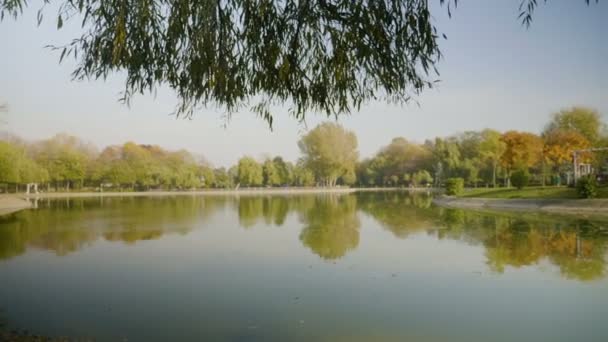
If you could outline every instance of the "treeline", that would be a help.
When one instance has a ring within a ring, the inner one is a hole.
[[[356,135],[335,123],[323,123],[304,135],[298,143],[303,156],[294,164],[279,156],[260,161],[245,155],[231,168],[216,168],[185,150],[169,151],[155,145],[143,145],[130,142],[120,145],[107,147],[101,151],[77,137],[61,134],[46,140],[30,143],[16,137],[9,136],[0,141],[0,181],[5,190],[18,191],[30,182],[45,185],[47,190],[67,191],[85,188],[124,190],[194,189],[211,188],[356,185],[361,186],[439,186],[448,178],[462,177],[468,186],[509,186],[512,173],[523,170],[531,175],[532,183],[545,184],[561,184],[566,182],[568,172],[572,171],[572,152],[579,149],[608,146],[608,139],[599,113],[591,109],[577,107],[556,113],[540,135],[528,132],[510,131],[502,133],[491,129],[465,132],[458,135],[415,143],[400,137],[394,139],[371,158],[359,160]],[[594,170],[600,170],[605,160],[605,153],[581,154],[580,161],[594,165]]]
[[[33,143],[28,143],[17,137],[9,136],[0,141],[0,181],[4,186],[4,191],[20,191],[29,183],[36,183],[45,186],[44,190],[65,191],[87,188],[123,190],[185,190],[207,188],[233,188],[237,186],[310,186],[315,184],[313,174],[301,165],[294,165],[278,157],[259,163],[254,158],[244,157],[239,160],[238,164],[230,168],[214,168],[208,163],[185,150],[169,151],[155,145],[141,145],[130,142],[120,145],[107,147],[100,151],[76,137],[63,134],[59,134],[49,139]]]
[[[439,185],[449,178],[463,178],[467,186],[510,186],[511,179],[515,172],[525,173],[532,184],[545,185],[558,185],[567,183],[573,169],[572,155],[574,151],[595,147],[608,147],[608,136],[598,111],[580,107],[574,107],[554,114],[540,135],[534,133],[517,131],[508,131],[503,133],[490,129],[479,131],[470,131],[444,138],[437,138],[418,144],[410,142],[403,138],[396,138],[387,146],[383,148],[372,158],[362,161],[358,167],[357,177],[360,185],[371,186],[416,186],[432,184]],[[600,174],[606,159],[606,153],[580,153],[579,162],[590,164],[596,174]]]

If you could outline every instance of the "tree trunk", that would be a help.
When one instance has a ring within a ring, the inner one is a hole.
[[[493,176],[492,180],[493,188],[496,188],[496,177],[497,169],[497,165],[496,161],[493,161]]]
[[[545,181],[546,175],[546,171],[544,159],[541,164],[541,173],[542,183],[542,187],[545,187],[546,183],[545,185],[546,179]]]

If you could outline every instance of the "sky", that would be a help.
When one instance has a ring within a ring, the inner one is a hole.
[[[432,10],[439,30],[449,37],[439,43],[444,57],[438,65],[440,82],[438,87],[426,91],[413,102],[405,105],[371,102],[349,115],[340,117],[338,122],[358,135],[360,157],[369,157],[398,136],[417,142],[466,131],[488,128],[540,132],[553,112],[576,105],[593,108],[608,116],[608,1],[586,6],[584,0],[554,0],[538,7],[531,28],[525,29],[517,18],[519,1],[460,0],[450,20],[445,9],[435,5]],[[9,103],[2,128],[29,140],[45,139],[59,133],[73,134],[100,147],[132,141],[144,144],[157,144],[170,150],[185,149],[203,156],[215,166],[230,166],[245,154],[259,159],[278,154],[294,162],[300,155],[297,143],[300,137],[320,122],[331,120],[319,114],[309,114],[305,124],[298,122],[287,114],[287,108],[275,108],[272,132],[264,121],[247,110],[235,113],[227,124],[222,111],[214,108],[202,109],[191,119],[178,119],[170,115],[178,101],[170,89],[161,88],[154,94],[136,96],[129,107],[118,101],[123,85],[123,75],[117,74],[104,81],[72,81],[70,74],[75,64],[69,60],[59,65],[59,54],[44,47],[50,44],[63,44],[78,36],[78,26],[69,23],[60,31],[56,31],[55,12],[52,8],[45,9],[46,19],[39,27],[36,21],[37,5],[31,5],[17,21],[10,19],[0,22],[0,103]]]

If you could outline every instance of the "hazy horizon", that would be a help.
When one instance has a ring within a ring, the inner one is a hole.
[[[440,42],[444,58],[439,64],[441,82],[436,89],[427,90],[414,102],[404,106],[375,102],[362,107],[360,111],[340,118],[339,123],[358,134],[360,157],[368,157],[399,135],[416,142],[470,130],[489,128],[505,131],[512,129],[539,132],[554,111],[578,105],[593,108],[605,115],[608,111],[608,46],[601,43],[608,4],[602,3],[585,6],[582,1],[555,1],[539,7],[531,27],[527,31],[517,19],[517,3],[490,4],[482,1],[462,1],[450,20],[445,8],[433,10],[439,30],[448,35],[448,40]],[[77,136],[101,148],[130,141],[142,144],[156,144],[172,150],[183,149],[202,155],[215,166],[231,166],[242,156],[280,155],[293,162],[300,154],[296,143],[302,132],[329,118],[318,114],[309,114],[305,125],[288,116],[286,107],[274,110],[274,131],[270,131],[266,123],[247,110],[235,114],[224,129],[223,112],[210,108],[199,111],[191,121],[169,117],[177,100],[168,88],[159,89],[156,95],[137,96],[129,107],[118,102],[123,78],[115,74],[106,81],[75,82],[70,75],[74,65],[71,59],[59,66],[57,53],[44,49],[44,45],[65,43],[78,34],[72,22],[59,32],[55,31],[54,8],[46,9],[46,19],[39,28],[36,24],[37,5],[29,6],[20,20],[5,19],[0,27],[0,43],[4,46],[0,66],[0,102],[9,104],[2,129],[30,140],[44,139],[63,132]]]

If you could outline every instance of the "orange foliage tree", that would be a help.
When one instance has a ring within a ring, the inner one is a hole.
[[[553,130],[543,135],[544,141],[543,155],[545,160],[554,170],[565,164],[572,162],[572,155],[575,150],[585,149],[590,147],[590,142],[580,133],[570,130]],[[590,157],[591,156],[583,155],[581,160],[589,161]]]
[[[533,167],[538,164],[542,157],[543,143],[541,138],[533,133],[513,131],[508,131],[502,135],[501,140],[505,145],[505,149],[501,157],[501,164],[507,171],[508,176],[514,170],[520,168],[528,168]]]

